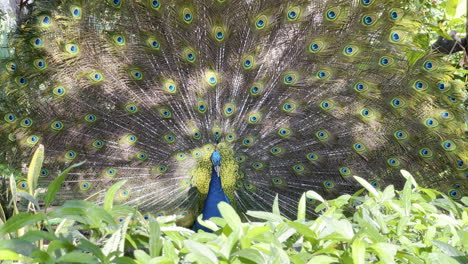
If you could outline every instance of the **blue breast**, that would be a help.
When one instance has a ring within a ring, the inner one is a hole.
[[[220,211],[217,206],[220,202],[225,202],[230,203],[222,188],[221,178],[219,176],[215,168],[221,166],[221,155],[218,151],[214,151],[211,156],[212,166],[212,171],[208,194],[206,200],[204,201],[203,212],[202,210],[203,215],[202,219],[206,220],[212,217],[221,217]],[[207,232],[212,232],[212,230],[200,225],[197,221],[193,227],[194,231],[203,230]]]

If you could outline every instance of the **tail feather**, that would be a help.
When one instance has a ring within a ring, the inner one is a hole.
[[[3,119],[0,126],[8,163],[21,164],[38,143],[45,144],[47,153],[44,184],[72,163],[87,160],[85,164],[70,174],[61,197],[65,199],[86,197],[121,179],[128,179],[117,200],[151,212],[176,213],[195,216],[208,192],[211,170],[209,156],[217,147],[223,156],[220,174],[227,197],[241,210],[268,209],[276,194],[280,193],[280,204],[286,214],[295,214],[297,197],[306,190],[313,189],[329,196],[356,191],[359,187],[349,176],[358,175],[365,177],[375,185],[401,184],[403,180],[398,174],[399,169],[406,168],[414,173],[422,185],[437,186],[446,191],[458,184],[458,197],[465,187],[467,154],[464,141],[463,104],[466,97],[463,84],[452,79],[453,69],[438,55],[421,46],[413,32],[420,25],[400,1],[290,1],[283,3],[269,0],[253,1],[50,1],[35,2],[34,13],[10,40],[16,52],[12,60],[3,61],[1,77],[6,99],[0,106]]]

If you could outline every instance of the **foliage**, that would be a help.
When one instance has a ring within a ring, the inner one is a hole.
[[[317,193],[310,191],[303,195],[298,206],[297,219],[291,220],[281,217],[276,197],[272,212],[247,211],[251,221],[244,224],[230,205],[222,202],[219,207],[224,219],[215,218],[201,223],[212,228],[215,233],[195,232],[175,225],[176,215],[154,218],[127,206],[113,204],[114,194],[123,183],[117,183],[111,187],[102,206],[85,201],[70,201],[48,212],[40,208],[35,197],[36,190],[30,190],[30,195],[21,195],[15,188],[11,188],[12,196],[26,198],[29,204],[25,213],[15,210],[15,215],[6,221],[5,216],[0,215],[0,259],[7,263],[208,263],[419,263],[466,263],[468,248],[468,198],[464,197],[458,202],[435,190],[419,187],[409,172],[401,171],[407,180],[404,190],[396,191],[392,185],[380,191],[360,177],[354,177],[365,188],[354,195],[343,195],[333,200],[325,200]],[[46,208],[63,181],[58,180],[51,183],[48,189]],[[314,220],[306,216],[306,206],[314,206],[317,216]],[[42,157],[40,147],[31,164],[37,169]],[[31,171],[29,181],[34,182],[36,169]],[[66,178],[68,170],[58,178]]]
[[[427,44],[435,42],[437,38],[442,37],[449,40],[452,40],[451,32],[454,31],[458,33],[457,35],[460,39],[466,37],[467,37],[467,6],[466,1],[456,0],[410,0],[410,6],[418,15],[417,19],[423,25],[418,32],[427,38]],[[458,69],[455,73],[456,78],[466,82],[468,81],[468,70],[462,68],[463,60],[466,55],[462,52],[457,52],[445,58]]]

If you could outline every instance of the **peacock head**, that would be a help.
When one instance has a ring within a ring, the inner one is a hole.
[[[221,153],[219,151],[215,150],[211,155],[211,159],[213,166],[221,166]]]

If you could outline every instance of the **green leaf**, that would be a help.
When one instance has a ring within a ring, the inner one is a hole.
[[[157,221],[151,220],[149,223],[149,246],[150,256],[153,258],[159,256],[160,256],[162,247],[161,234],[160,226],[159,225]]]
[[[36,223],[45,219],[45,215],[42,213],[31,214],[27,213],[20,213],[10,218],[4,225],[0,226],[0,237],[4,236],[6,234],[11,232],[15,232],[19,229],[26,226],[32,225]]]
[[[24,256],[28,256],[38,249],[35,245],[28,241],[21,239],[0,239],[0,249],[3,250],[9,250],[15,252]]]
[[[339,261],[339,259],[335,257],[324,255],[317,255],[319,256],[314,256],[309,260],[308,264],[327,264],[338,263]]]
[[[312,239],[316,239],[317,237],[317,236],[314,231],[310,229],[311,228],[301,223],[295,222],[288,222],[287,225],[294,229],[301,235],[307,238]]]
[[[398,247],[395,245],[387,243],[378,243],[370,245],[370,247],[376,254],[383,263],[386,263],[391,264],[396,263],[394,259],[395,255],[397,252]]]
[[[21,237],[21,239],[26,240],[32,243],[33,242],[35,242],[39,240],[48,240],[50,241],[59,239],[53,234],[55,233],[45,232],[46,231],[32,230],[34,231],[29,231]]]
[[[406,180],[411,182],[415,187],[418,187],[418,185],[413,176],[408,171],[404,170],[400,170],[400,172]]]
[[[410,217],[408,216],[402,216],[399,221],[397,227],[397,235],[399,236],[403,235],[403,233],[405,230],[408,223],[410,219]]]
[[[12,202],[14,201],[17,201],[17,190],[16,181],[14,175],[12,175],[14,174],[10,175],[10,191],[12,195],[11,202],[9,202],[13,204],[13,213],[15,214],[19,213],[16,202]]]
[[[61,262],[78,263],[99,263],[98,259],[95,257],[91,255],[80,252],[71,252],[64,255],[57,260],[57,262]]]
[[[405,216],[409,216],[411,211],[411,207],[412,189],[412,182],[409,180],[407,180],[404,187],[403,192],[403,197],[402,197],[404,209]]]
[[[15,261],[20,260],[20,256],[16,253],[12,251],[8,250],[0,250],[0,260],[10,260]]]
[[[105,263],[106,262],[106,258],[100,248],[100,247],[92,243],[89,240],[83,239],[82,238],[77,246],[77,248],[78,248],[84,251],[89,252],[94,256],[98,258],[101,262]]]
[[[333,239],[347,241],[351,241],[354,235],[354,233],[351,222],[347,219],[343,219],[339,220],[337,218],[325,216],[320,217],[326,224],[324,229],[318,234],[320,239],[326,238],[327,239]]]
[[[117,192],[127,181],[128,180],[123,180],[113,184],[107,191],[104,200],[104,204],[103,206],[106,211],[110,212],[113,206],[114,197],[115,197]]]
[[[364,179],[358,176],[353,176],[367,191],[375,197],[379,197],[380,196],[377,190],[368,182]]]
[[[177,253],[175,248],[171,240],[164,240],[163,245],[163,255],[167,257],[173,261],[173,263],[178,263],[179,261],[178,253]]]
[[[0,204],[0,224],[4,224],[2,223],[6,222],[6,217],[5,212],[1,203]]]
[[[382,197],[382,201],[392,200],[395,196],[395,192],[394,187],[393,185],[388,185],[383,192]]]
[[[307,198],[311,198],[319,201],[323,203],[327,202],[324,199],[321,195],[314,191],[308,191],[307,190],[306,195]]]
[[[117,225],[114,219],[107,211],[100,207],[95,204],[86,201],[78,200],[71,200],[66,202],[61,206],[54,210],[48,213],[48,216],[52,218],[65,218],[77,221],[81,223],[89,224],[94,227],[99,227],[103,221],[112,226],[116,227]]]
[[[211,264],[215,264],[219,263],[218,259],[214,253],[213,254],[212,250],[203,244],[194,241],[186,240],[184,242],[185,248],[189,250],[194,258],[201,263]]]
[[[20,191],[21,192],[17,192],[17,194],[18,196],[23,198],[27,200],[35,206],[36,210],[40,210],[40,207],[37,200],[32,196],[29,193]]]
[[[36,150],[33,155],[31,162],[28,169],[27,180],[29,188],[29,191],[30,195],[34,197],[34,194],[37,186],[38,180],[41,170],[44,159],[44,146],[41,144]]]
[[[223,242],[221,247],[220,252],[226,259],[229,259],[232,251],[233,249],[237,244],[237,243],[241,237],[241,228],[237,228],[239,229],[234,229],[229,236],[228,235],[227,241]],[[249,232],[251,230],[250,228]],[[249,233],[246,234],[249,235]]]
[[[272,209],[272,213],[276,215],[281,215],[280,212],[279,205],[279,201],[278,194],[276,194],[273,204]]]
[[[74,250],[77,248],[70,242],[72,241],[64,240],[54,240],[49,242],[47,247],[47,251],[49,254],[53,254],[54,252],[59,250],[61,251],[65,251],[69,252]]]
[[[247,213],[246,214],[255,218],[273,222],[283,222],[283,217],[272,213],[260,211],[247,211]]]
[[[82,162],[77,164],[75,164],[69,167],[61,173],[59,177],[55,178],[48,186],[47,188],[47,192],[44,199],[45,207],[49,207],[51,203],[52,203],[54,199],[56,194],[60,188],[64,181],[68,173],[74,168],[82,165],[85,161]]]
[[[47,252],[39,250],[36,250],[36,251],[32,253],[30,257],[33,259],[33,263],[44,263],[51,264],[55,263],[53,259]]]
[[[461,200],[464,204],[466,206],[468,206],[468,196],[464,196]]]
[[[426,258],[427,259],[426,263],[449,264],[466,264],[466,262],[460,262],[453,258],[442,253],[438,252],[432,252],[434,253],[429,253]]]
[[[457,10],[458,4],[458,0],[447,0],[446,4],[446,8],[445,10],[447,15],[451,18],[453,18],[455,15]]]
[[[403,263],[420,264],[425,264],[424,260],[416,256],[409,254],[401,252],[400,252],[396,254],[396,258],[400,260],[406,260],[399,263]]]
[[[112,262],[114,264],[141,264],[136,262],[136,261],[129,257],[118,257],[112,260]],[[145,264],[147,264],[146,262]]]
[[[299,201],[298,206],[297,220],[305,220],[306,214],[306,197],[305,193],[303,193]]]
[[[157,257],[150,260],[151,261],[144,263],[147,264],[173,264],[174,262],[169,258],[165,256],[159,256],[161,257]]]
[[[216,232],[219,228],[215,223],[209,220],[203,220],[203,214],[200,214],[197,218],[197,222],[201,225]]]
[[[443,253],[456,259],[463,262],[459,262],[462,263],[468,263],[468,256],[464,253],[455,248],[449,244],[446,243],[441,241],[436,240],[432,240],[431,242],[440,249]]]
[[[225,220],[232,230],[234,230],[241,227],[242,225],[241,219],[234,209],[228,204],[224,202],[218,203],[218,207],[222,216]]]
[[[245,260],[252,261],[250,262],[257,263],[266,263],[266,261],[262,253],[258,250],[250,248],[246,248],[239,251],[234,254],[233,255],[233,256],[237,256]]]
[[[142,263],[149,263],[151,259],[151,258],[147,253],[142,250],[135,250],[134,253],[135,259]]]
[[[102,249],[103,254],[108,255],[114,253],[118,256],[120,257],[123,255],[125,242],[125,237],[128,227],[129,224],[131,220],[131,216],[130,215],[126,217],[126,218],[119,226],[119,227],[112,235],[107,241]]]
[[[353,263],[356,264],[365,264],[366,248],[366,244],[364,240],[360,238],[354,240],[351,247],[352,251],[352,255]]]

